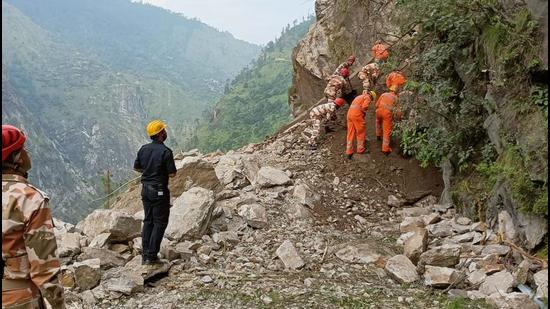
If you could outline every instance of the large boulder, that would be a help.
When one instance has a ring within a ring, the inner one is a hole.
[[[246,223],[250,226],[254,228],[258,228],[259,229],[267,227],[268,224],[266,211],[264,207],[258,204],[253,204],[249,205],[242,205],[239,209],[238,213],[241,217],[245,219]]]
[[[303,261],[298,252],[290,240],[286,240],[277,248],[276,253],[280,260],[282,261],[286,268],[295,270],[299,269],[305,265],[304,261]]]
[[[92,239],[98,235],[104,233],[111,233],[110,239],[113,241],[128,241],[140,235],[141,231],[141,222],[130,215],[115,210],[97,209],[90,214],[82,221],[76,227]]]
[[[81,235],[78,233],[64,233],[60,234],[56,234],[57,247],[58,257],[68,257],[76,255],[80,253],[81,249]]]
[[[487,303],[499,309],[519,309],[517,308],[526,309],[537,309],[539,308],[530,298],[527,294],[517,292],[511,293],[501,293],[495,292],[486,298]]]
[[[293,197],[301,204],[309,207],[312,208],[321,200],[320,195],[315,192],[305,183],[300,183],[295,186],[293,192]]]
[[[421,254],[426,251],[428,243],[428,233],[426,229],[422,228],[418,228],[413,231],[413,235],[405,240],[404,245],[404,253],[412,262],[416,264],[419,259]]]
[[[117,292],[129,295],[136,292],[140,292],[144,290],[144,280],[140,273],[123,267],[108,269],[102,276],[101,285],[105,290],[113,292]]]
[[[223,187],[218,178],[213,164],[202,159],[196,156],[188,156],[179,162],[178,173],[176,177],[178,182],[184,185],[182,189],[184,191],[191,189],[193,187],[199,187],[214,191],[215,192],[219,192]],[[173,185],[177,185],[177,183],[173,183]],[[172,192],[178,191],[177,189]]]
[[[286,185],[292,182],[288,175],[284,171],[268,166],[263,166],[258,172],[255,183],[258,187],[263,188]]]
[[[256,156],[240,154],[233,152],[228,152],[227,154],[221,157],[215,167],[215,173],[220,182],[224,186],[228,186],[234,188],[242,188],[250,184],[254,184],[258,172],[260,168]]]
[[[82,261],[92,259],[99,259],[100,263],[101,269],[108,269],[113,267],[122,266],[126,263],[126,259],[119,254],[113,251],[107,249],[101,248],[87,247],[84,248],[82,253],[78,258]]]
[[[537,287],[536,297],[541,298],[548,298],[548,269],[544,269],[534,274],[533,278]]]
[[[165,236],[172,240],[180,241],[184,239],[200,238],[205,234],[211,221],[212,213],[215,207],[214,200],[214,195],[213,191],[198,187],[196,187],[185,192],[174,201],[174,205],[171,209],[170,220],[165,232]]]
[[[454,267],[459,262],[460,258],[461,246],[452,244],[446,244],[441,246],[435,247],[421,254],[419,260],[419,265],[427,265],[445,267]]]
[[[393,278],[400,283],[411,283],[420,280],[414,264],[404,255],[396,255],[388,260],[385,266],[386,272]]]
[[[445,288],[454,283],[458,278],[459,274],[456,270],[452,268],[432,266],[426,266],[424,274],[425,285],[430,286],[436,288]]]
[[[513,276],[510,272],[504,270],[487,277],[484,282],[480,285],[479,291],[488,296],[494,293],[500,293],[504,294],[509,292],[515,284],[515,280]]]
[[[90,259],[79,262],[73,264],[74,270],[74,276],[76,284],[82,290],[89,290],[95,287],[100,283],[101,277],[100,258],[96,258],[94,259]]]

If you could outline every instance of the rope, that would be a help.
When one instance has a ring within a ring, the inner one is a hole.
[[[142,176],[140,175],[128,181],[120,186],[109,194],[104,196],[97,199],[95,199],[89,202],[92,203],[101,200],[105,199],[111,196],[122,188],[134,181],[140,178]]]

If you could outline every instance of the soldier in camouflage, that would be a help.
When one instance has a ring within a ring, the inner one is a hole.
[[[309,114],[309,121],[312,127],[306,128],[310,135],[307,139],[309,149],[314,151],[317,147],[317,140],[321,134],[321,130],[322,124],[327,122],[336,120],[336,110],[345,104],[345,100],[341,98],[337,98],[333,101],[330,101],[326,103],[317,106],[312,109]]]
[[[18,129],[9,125],[2,125],[2,274],[2,308],[16,308],[20,309],[35,308],[65,308],[63,293],[63,289],[59,282],[60,264],[56,254],[57,246],[53,228],[53,223],[46,195],[28,183],[26,174],[31,167],[31,162],[27,152],[23,146],[26,139],[25,135]]]

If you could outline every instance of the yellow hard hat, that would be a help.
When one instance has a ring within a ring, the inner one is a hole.
[[[152,136],[156,135],[166,128],[166,124],[159,120],[153,120],[147,125],[146,129],[148,136],[152,137]]]
[[[369,92],[374,102],[375,101],[377,100],[377,95],[375,91],[371,91]]]
[[[391,85],[389,88],[389,90],[394,92],[397,91],[398,87],[398,86],[394,84],[395,85]]]

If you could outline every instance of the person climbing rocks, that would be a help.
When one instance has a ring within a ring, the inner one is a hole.
[[[2,308],[65,308],[63,288],[59,282],[60,262],[56,253],[57,247],[51,211],[48,205],[49,199],[46,194],[33,186],[28,181],[28,172],[31,168],[31,159],[24,145],[27,138],[20,129],[10,125],[2,125],[2,275]]]
[[[360,72],[358,74],[359,79],[362,80],[363,86],[363,94],[368,94],[370,90],[370,89],[374,89],[375,85],[376,87],[377,80],[381,73],[379,67],[377,63],[373,62],[368,64],[362,68]]]
[[[371,102],[376,100],[376,93],[373,91],[369,91],[368,93],[357,96],[352,103],[347,114],[347,133],[346,154],[348,159],[352,158],[354,152],[353,145],[354,139],[356,140],[357,148],[356,153],[361,154],[366,153],[366,138],[365,115]]]
[[[390,140],[393,123],[393,120],[400,121],[402,116],[398,101],[398,96],[395,92],[406,83],[406,78],[403,73],[395,71],[389,74],[386,79],[386,84],[389,90],[381,95],[376,102],[376,135],[378,140],[382,139],[382,151],[385,155],[389,155],[392,151],[390,144]]]
[[[350,70],[350,67],[355,63],[356,59],[357,58],[353,55],[352,55],[348,57],[346,61],[339,65],[334,72],[333,75],[337,75],[340,74],[341,70],[341,69],[345,68],[349,70]]]
[[[383,63],[388,59],[389,55],[388,46],[381,41],[383,40],[377,40],[371,50],[372,52],[372,57],[374,58],[375,62],[379,64],[379,65]]]
[[[324,91],[325,96],[329,102],[336,100],[338,98],[343,98],[344,96],[348,96],[353,94],[350,83],[345,79],[349,77],[349,71],[347,68],[343,68],[340,70],[340,74],[335,74],[331,76]]]
[[[345,104],[345,100],[341,98],[336,98],[334,101],[330,100],[328,102],[315,107],[310,111],[309,116],[311,124],[310,133],[308,140],[308,145],[309,149],[314,150],[317,148],[317,142],[319,137],[321,133],[321,126],[326,123],[330,121],[336,121],[336,110]]]
[[[142,264],[147,265],[160,263],[158,254],[163,236],[169,221],[170,207],[170,192],[168,188],[169,177],[174,177],[177,173],[172,150],[163,144],[167,140],[166,124],[159,120],[153,120],[146,126],[146,131],[152,142],[141,147],[138,152],[134,164],[134,170],[141,173],[142,190],[141,194],[144,211],[144,216],[142,232]]]

